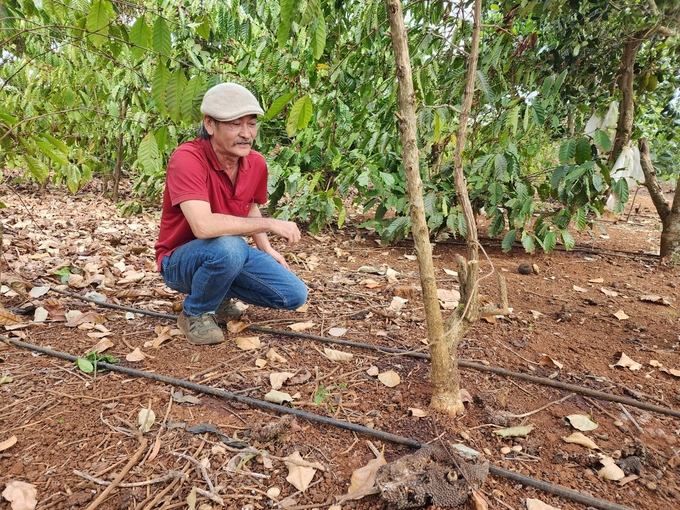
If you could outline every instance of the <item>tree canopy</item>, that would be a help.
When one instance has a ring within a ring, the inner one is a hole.
[[[237,81],[254,91],[266,111],[256,146],[268,159],[271,175],[270,213],[307,222],[313,232],[332,222],[341,227],[346,219],[345,205],[350,202],[372,216],[363,226],[377,230],[386,241],[406,236],[411,228],[397,121],[397,87],[387,14],[382,1],[340,2],[282,0],[273,2],[199,0],[126,2],[118,0],[4,0],[0,5],[0,102],[0,168],[21,169],[26,179],[63,184],[73,193],[97,174],[116,200],[120,177],[133,180],[138,197],[121,205],[125,212],[135,212],[161,195],[166,161],[177,144],[194,136],[201,116],[197,106],[208,87],[222,81]],[[476,84],[479,91],[472,108],[463,160],[471,200],[490,217],[490,235],[502,236],[506,251],[519,241],[527,251],[574,245],[568,227],[586,228],[613,190],[621,206],[628,196],[627,182],[610,178],[617,131],[584,133],[588,119],[628,93],[621,81],[626,45],[634,43],[631,138],[648,137],[654,166],[669,175],[677,174],[678,80],[678,6],[672,1],[524,1],[516,3],[485,3]],[[433,234],[466,235],[465,221],[455,191],[452,164],[472,28],[469,1],[453,2],[405,2],[418,120],[418,144],[428,226]]]

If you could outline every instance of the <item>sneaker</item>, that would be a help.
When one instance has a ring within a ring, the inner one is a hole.
[[[215,315],[218,320],[225,320],[237,318],[241,317],[243,312],[237,306],[231,298],[225,298],[221,303],[217,309]]]
[[[210,313],[206,313],[196,316],[187,316],[183,310],[177,320],[178,327],[186,337],[191,344],[198,345],[208,345],[221,343],[225,341],[224,334],[215,321],[215,316]]]

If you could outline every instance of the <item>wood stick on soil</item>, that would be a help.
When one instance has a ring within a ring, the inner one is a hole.
[[[95,510],[121,482],[130,470],[138,461],[146,449],[147,445],[147,439],[144,437],[139,437],[140,446],[126,465],[111,483],[85,510]]]
[[[526,413],[520,414],[510,414],[504,415],[510,418],[524,418],[530,416],[539,412],[555,404],[563,402],[575,395],[575,393],[572,393],[558,400],[550,402],[547,404],[535,410]]]
[[[118,484],[119,487],[128,488],[135,487],[139,487],[161,483],[178,478],[187,478],[188,475],[184,473],[173,471],[169,471],[166,475],[148,480],[137,482],[127,482],[129,483],[122,482]],[[100,485],[109,485],[113,483],[110,481],[101,479],[78,470],[73,470],[73,473],[87,480]]]
[[[618,405],[627,417],[628,417],[635,427],[640,433],[640,434],[644,434],[644,431],[629,412],[624,406],[623,404],[619,403],[618,404]]]

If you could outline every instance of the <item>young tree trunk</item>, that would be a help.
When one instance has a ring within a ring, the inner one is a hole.
[[[640,160],[645,179],[645,184],[662,223],[662,229],[660,247],[660,257],[674,263],[680,263],[680,185],[676,185],[672,206],[668,204],[656,177],[656,173],[652,164],[648,145],[646,137],[639,140]]]
[[[445,339],[442,317],[437,296],[437,291],[432,258],[432,249],[424,210],[423,187],[419,169],[419,153],[416,140],[417,131],[416,126],[415,97],[407,38],[402,9],[400,0],[386,0],[386,6],[391,28],[391,37],[398,81],[399,127],[402,144],[402,160],[406,175],[412,230],[418,261],[428,332],[428,337],[432,366],[432,379],[433,393],[437,395],[438,407],[454,415],[464,409],[459,393],[459,375],[452,362]]]
[[[419,156],[416,141],[416,123],[415,100],[406,32],[400,0],[386,0],[399,87],[399,126],[402,144],[402,159],[405,169],[413,233],[419,265],[428,330],[428,336],[432,367],[431,380],[433,392],[431,406],[452,415],[460,413],[465,409],[460,396],[460,377],[456,360],[457,347],[463,336],[480,315],[478,295],[478,241],[476,225],[463,171],[462,157],[467,137],[467,125],[473,98],[479,48],[481,9],[481,0],[475,0],[473,36],[462,108],[456,142],[454,161],[454,177],[457,195],[463,211],[467,228],[467,259],[457,255],[458,268],[462,302],[464,306],[462,312],[454,311],[444,327],[437,297],[431,248],[424,209],[422,181],[419,170]],[[489,313],[507,313],[507,294],[503,278],[499,276],[500,305],[484,312]]]
[[[620,66],[618,83],[622,94],[622,99],[619,110],[619,115],[616,134],[610,158],[610,162],[615,162],[623,147],[631,140],[634,117],[634,93],[633,89],[634,71],[634,65],[638,51],[643,41],[644,34],[640,33],[636,33],[625,43],[624,52]]]

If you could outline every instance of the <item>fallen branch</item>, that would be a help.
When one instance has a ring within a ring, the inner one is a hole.
[[[164,476],[140,482],[122,482],[117,485],[120,487],[127,488],[151,485],[162,483],[178,478],[183,479],[188,477],[188,475],[184,473],[174,471],[170,471]],[[73,473],[87,480],[100,485],[109,485],[113,483],[110,481],[101,479],[78,470],[73,470]]]
[[[139,437],[140,446],[130,460],[117,476],[111,483],[85,510],[95,510],[122,481],[130,470],[138,461],[146,449],[147,445],[147,441],[145,437]]]

